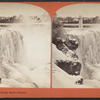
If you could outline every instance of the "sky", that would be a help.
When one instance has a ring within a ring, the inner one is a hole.
[[[40,15],[44,13],[47,13],[44,9],[34,5],[28,4],[12,3],[0,3],[0,16],[4,16],[7,17],[15,15],[20,16],[18,15],[23,15],[27,16],[34,15],[32,16],[36,15],[34,16],[39,15]]]
[[[74,4],[60,8],[57,12],[57,16],[60,17],[67,17],[65,16],[77,17],[81,15],[81,16],[86,17],[91,17],[100,16],[100,4],[92,3],[83,3],[85,4],[81,3],[83,4]]]

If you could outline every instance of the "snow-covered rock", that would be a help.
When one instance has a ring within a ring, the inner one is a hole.
[[[68,39],[70,37],[68,37],[66,42],[66,39],[64,42],[63,39],[56,37],[55,38],[55,42],[52,43],[54,43],[52,49],[53,47],[53,63],[54,61],[56,65],[65,71],[69,74],[74,75],[79,75],[80,74],[81,66],[80,61],[79,63],[78,57],[74,51],[72,50],[75,49],[79,46],[74,47],[76,46],[73,45],[77,44],[78,46],[78,41],[77,43],[76,39],[72,38],[73,39]]]
[[[57,43],[56,45],[54,44],[52,44],[52,53],[53,51],[52,57],[53,55],[52,59],[53,63],[52,67],[53,66],[52,72],[53,76],[52,74],[53,81],[52,79],[53,88],[58,88],[56,87],[61,88],[69,88],[80,87],[82,86],[77,86],[77,83],[82,84],[83,82],[83,80],[81,76],[80,75],[81,65],[74,51],[70,50],[69,48],[65,46],[62,46],[62,45],[65,45],[62,43],[61,45],[62,47],[62,49],[60,49],[57,47]],[[64,50],[66,51],[62,50],[65,48],[67,48],[67,52],[66,49]],[[74,76],[77,75],[79,76]],[[87,85],[86,87],[88,87]]]
[[[74,75],[70,75],[68,74],[63,70],[57,66],[53,63],[52,76],[52,87],[55,88],[94,88],[92,86],[86,85],[79,85],[75,83],[82,78],[80,75],[76,76]]]

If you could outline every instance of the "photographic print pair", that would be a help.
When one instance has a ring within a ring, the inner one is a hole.
[[[52,19],[48,12],[42,8],[38,6],[29,4],[11,3],[0,3],[0,87],[21,88],[100,88],[100,14],[99,10],[100,8],[100,4],[87,3],[83,4],[74,4],[67,6],[65,6],[56,11]],[[50,46],[52,42],[52,47]],[[52,84],[51,82],[52,79]]]

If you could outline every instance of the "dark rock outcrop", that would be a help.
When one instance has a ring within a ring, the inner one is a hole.
[[[66,72],[71,75],[80,75],[81,66],[80,62],[67,61],[66,59],[66,61],[60,60],[61,61],[57,60],[56,63],[57,67],[58,66]]]
[[[83,84],[83,78],[79,79],[81,80],[76,81],[76,84],[80,85]]]
[[[58,37],[53,40],[53,44],[55,44],[57,48],[57,49],[62,50],[64,47],[64,40],[62,38]]]
[[[78,42],[74,37],[73,39],[70,35],[66,41],[65,40],[65,45],[71,50],[76,50],[78,47]]]
[[[53,39],[53,44],[55,44],[58,50],[63,51],[61,52],[67,56],[67,55],[71,55],[69,56],[74,60],[68,60],[66,59],[65,61],[61,60],[56,60],[56,65],[62,69],[66,72],[71,75],[80,75],[81,68],[81,64],[78,60],[78,56],[77,55],[74,51],[78,48],[78,42],[76,38],[73,37],[75,36],[68,35],[70,36],[66,37],[66,39],[62,39],[61,37],[55,37],[55,39]]]

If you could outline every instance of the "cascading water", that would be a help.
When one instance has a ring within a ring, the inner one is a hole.
[[[67,34],[71,34],[77,37],[78,43],[79,41],[79,46],[77,50],[75,51],[78,56],[80,61],[82,65],[82,67],[81,74],[83,78],[87,80],[85,83],[85,84],[89,85],[89,84],[93,86],[94,87],[100,88],[99,82],[100,78],[100,64],[99,66],[100,62],[100,30],[94,28],[92,29],[79,29],[71,30],[67,30]]]
[[[5,29],[1,30],[0,31],[0,64],[2,68],[2,64],[5,63],[10,64],[17,63],[21,63],[21,60],[23,56],[23,37],[19,32],[12,30],[8,30],[10,29],[6,30],[8,29],[3,30]],[[2,69],[1,72],[2,73],[1,76],[2,77],[3,77],[5,73],[3,73],[3,68],[0,69]]]
[[[37,25],[38,26],[30,25],[21,25],[13,26],[15,25],[8,27],[1,27],[0,34],[0,77],[2,80],[0,86],[1,87],[22,87],[37,88],[37,86],[40,88],[49,88],[50,86],[50,39],[49,35],[51,34],[47,33],[47,32],[50,27],[50,25],[41,25],[43,26]],[[44,55],[43,50],[44,50],[46,55]],[[39,30],[38,29],[38,28],[42,30],[42,32]]]

